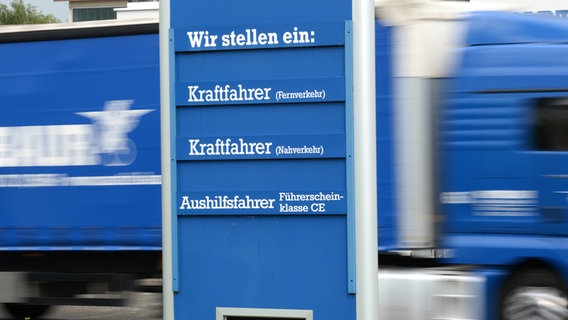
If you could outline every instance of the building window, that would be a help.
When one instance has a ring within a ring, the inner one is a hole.
[[[547,98],[538,100],[534,121],[534,142],[536,150],[545,151],[568,151],[568,98]]]
[[[73,22],[87,21],[100,20],[105,20],[116,19],[117,15],[113,8],[73,8]]]

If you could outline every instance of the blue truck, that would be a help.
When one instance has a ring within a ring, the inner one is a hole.
[[[161,194],[158,21],[135,22],[110,21],[106,22],[4,27],[0,31],[0,217],[0,301],[13,316],[35,318],[54,305],[121,305],[125,300],[125,292],[134,289],[137,279],[161,278]]]
[[[566,237],[568,229],[568,79],[566,69],[568,65],[568,22],[564,19],[518,13],[490,11],[468,12],[438,1],[437,7],[406,8],[386,5],[376,8],[377,100],[379,292],[381,319],[568,319],[568,254]]]

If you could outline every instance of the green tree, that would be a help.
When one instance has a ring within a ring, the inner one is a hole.
[[[29,4],[27,5],[23,3],[23,0],[12,0],[9,6],[4,4],[0,4],[0,25],[9,25],[34,24],[55,23],[60,22],[54,15],[48,14],[44,14],[33,5]]]

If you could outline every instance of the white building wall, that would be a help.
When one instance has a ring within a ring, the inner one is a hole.
[[[136,2],[128,3],[127,8],[119,8],[115,9],[117,16],[117,20],[134,19],[159,19],[159,2],[155,1],[153,2]]]

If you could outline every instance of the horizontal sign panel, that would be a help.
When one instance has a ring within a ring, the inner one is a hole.
[[[340,190],[345,189],[346,182],[345,177],[345,158],[331,158],[327,159],[285,159],[279,160],[265,159],[221,161],[178,161],[177,172],[177,188],[186,192],[199,192],[221,190],[229,190],[237,192],[243,192],[251,190]]]
[[[276,50],[207,51],[176,54],[176,70],[175,83],[206,83],[221,84],[227,82],[237,82],[246,80],[265,81],[304,79],[311,79],[315,81],[322,79],[345,78],[345,48],[341,46],[330,46],[326,47],[310,47]]]
[[[345,133],[345,107],[343,102],[332,102],[328,103],[308,103],[256,105],[244,105],[236,107],[231,105],[219,106],[184,107],[177,108],[177,137],[197,137],[266,136],[289,135],[317,135],[335,133]]]
[[[322,134],[320,135],[292,136],[243,136],[221,137],[177,137],[177,160],[195,160],[250,159],[279,159],[308,158],[336,158],[345,156],[345,134]]]
[[[345,43],[344,22],[335,23],[327,23],[313,24],[305,23],[274,25],[226,26],[200,26],[174,29],[175,52],[198,51],[276,48],[341,45]]]
[[[329,78],[325,79],[302,79],[286,80],[264,81],[239,81],[208,83],[176,83],[176,105],[182,106],[220,105],[235,104],[259,104],[282,103],[315,102],[341,101],[345,100],[345,80],[342,78]]]
[[[330,214],[346,214],[347,208],[346,194],[345,190],[325,191],[287,191],[257,192],[193,192],[185,193],[182,191],[178,197],[177,204],[178,215],[236,215],[234,214],[260,215],[267,214],[272,215],[279,214],[283,215]]]

